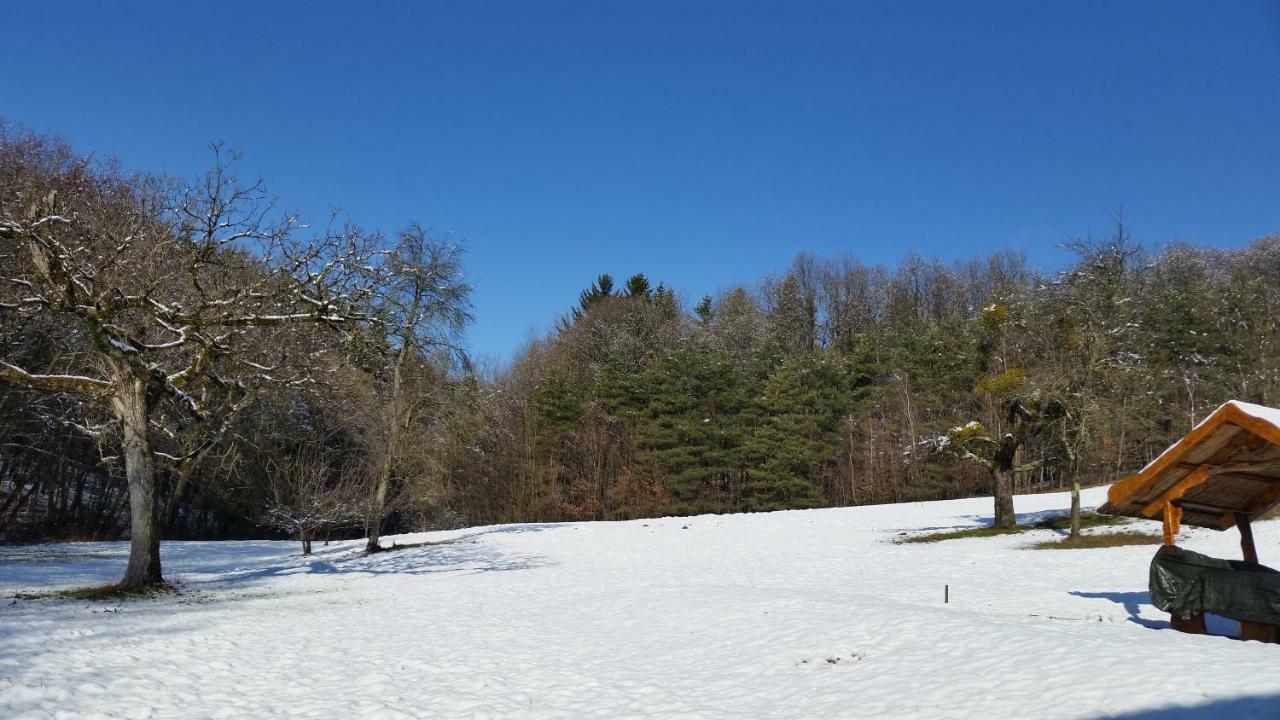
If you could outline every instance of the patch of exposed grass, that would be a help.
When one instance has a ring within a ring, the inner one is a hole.
[[[1163,540],[1162,536],[1135,531],[1122,531],[1118,532],[1082,535],[1077,539],[1063,538],[1035,543],[1028,547],[1032,549],[1085,549],[1160,544]]]
[[[940,542],[947,540],[980,537],[988,537],[1001,535],[1016,534],[1024,532],[1032,528],[1025,526],[1016,526],[1012,528],[998,528],[986,526],[982,527],[934,532],[923,534],[902,536],[895,542],[907,544]]]
[[[1123,517],[1102,514],[1094,512],[1081,513],[1081,528],[1086,529],[1100,527],[1107,527],[1128,524],[1129,520]],[[1033,524],[1030,528],[1037,529],[1065,530],[1070,531],[1070,514],[1058,516]]]
[[[1066,531],[1070,530],[1070,514],[1054,517],[1031,524],[1019,525],[1012,528],[996,528],[988,526],[934,532],[922,534],[906,535],[897,539],[897,543],[929,543],[947,540],[978,537],[986,537],[1021,533],[1033,530],[1045,530]],[[1125,518],[1090,512],[1081,514],[1081,529],[1122,525],[1129,523]]]
[[[67,599],[96,601],[138,599],[156,597],[177,594],[180,590],[178,585],[168,582],[163,582],[158,584],[134,588],[124,588],[116,584],[51,592],[45,596],[54,599]]]

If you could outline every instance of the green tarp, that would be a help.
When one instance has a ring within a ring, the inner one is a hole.
[[[1150,566],[1149,589],[1153,605],[1185,620],[1198,613],[1209,613],[1241,621],[1280,625],[1280,572],[1259,564],[1217,559],[1174,546],[1163,546],[1154,557]]]

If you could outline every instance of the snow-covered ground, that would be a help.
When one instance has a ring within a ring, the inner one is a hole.
[[[901,532],[989,523],[989,498],[844,509],[600,523],[501,526],[395,538],[401,543],[432,540],[435,544],[365,558],[354,543],[333,544],[304,560],[293,542],[166,543],[166,571],[187,588],[180,596],[116,603],[11,598],[17,592],[104,583],[119,576],[127,548],[117,543],[0,548],[0,717],[319,718],[501,717],[868,718],[1280,717],[1280,646],[1176,633],[1148,602],[1145,577],[1154,546],[1036,552],[1023,547],[1054,532],[916,544],[891,543]],[[1237,534],[1185,530],[1185,546],[1222,557],[1239,557]],[[1280,521],[1255,526],[1262,561],[1280,562]],[[1063,494],[1017,498],[1020,514],[1062,510],[1068,502]],[[1087,492],[1087,506],[1103,501],[1100,489]]]

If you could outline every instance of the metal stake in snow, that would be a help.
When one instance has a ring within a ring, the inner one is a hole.
[[[944,604],[949,604],[949,585],[944,584]]]

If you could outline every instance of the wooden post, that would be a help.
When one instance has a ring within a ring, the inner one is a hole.
[[[1235,523],[1240,533],[1243,556],[1246,561],[1257,564],[1259,562],[1248,513],[1242,512],[1236,512],[1234,515]]]
[[[1163,544],[1167,546],[1175,545],[1176,535],[1179,530],[1182,511],[1181,507],[1175,505],[1170,501],[1165,501],[1163,505]],[[1186,633],[1201,634],[1207,634],[1203,613],[1197,613],[1188,620],[1184,620],[1175,614],[1171,614],[1171,625],[1173,629]]]
[[[1171,502],[1165,502],[1163,512],[1163,544],[1170,546],[1175,545],[1176,535],[1180,528],[1180,523],[1182,512],[1181,508],[1172,504]]]
[[[1207,634],[1205,615],[1202,613],[1196,613],[1189,620],[1184,620],[1175,614],[1171,614],[1171,627],[1175,630],[1186,633],[1195,634]]]
[[[1258,557],[1251,527],[1251,522],[1247,512],[1236,512],[1233,517],[1240,533],[1242,553],[1245,560],[1252,563],[1258,563]],[[1240,639],[1275,643],[1280,641],[1280,627],[1265,624],[1242,621],[1240,625]]]
[[[1280,626],[1269,625],[1265,624],[1242,621],[1240,624],[1240,633],[1237,639],[1244,640],[1253,640],[1270,643],[1276,643],[1280,642]]]

